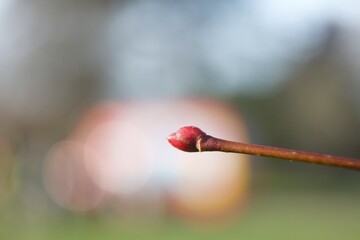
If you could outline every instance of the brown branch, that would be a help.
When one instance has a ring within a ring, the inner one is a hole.
[[[315,164],[319,164],[351,169],[360,170],[360,160],[348,158],[308,152],[287,149],[264,146],[229,141],[213,137],[206,134],[198,128],[189,126],[178,129],[178,131],[168,136],[168,140],[173,146],[181,150],[189,152],[217,151],[247,154],[268,157],[299,161]]]

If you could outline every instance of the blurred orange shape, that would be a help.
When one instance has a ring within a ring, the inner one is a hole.
[[[181,216],[193,218],[215,218],[233,213],[243,205],[247,198],[248,183],[250,171],[247,155],[216,153],[188,153],[182,152],[170,146],[166,139],[169,133],[182,126],[192,125],[201,127],[206,133],[237,141],[247,142],[246,129],[239,114],[226,105],[214,100],[202,99],[192,99],[190,100],[119,102],[104,102],[88,110],[79,122],[70,138],[86,145],[85,164],[89,174],[99,187],[118,196],[123,196],[122,203],[128,199],[134,203],[149,206],[148,200],[143,194],[157,193],[159,203],[169,202],[170,211]],[[135,200],[136,196],[140,198]]]

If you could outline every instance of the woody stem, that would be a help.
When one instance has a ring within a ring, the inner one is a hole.
[[[269,157],[299,161],[316,164],[319,164],[359,170],[360,170],[360,160],[348,158],[308,152],[287,149],[279,148],[257,145],[235,142],[216,138],[208,135],[204,135],[197,141],[196,145],[199,151],[214,151],[229,152],[247,154],[259,156]]]

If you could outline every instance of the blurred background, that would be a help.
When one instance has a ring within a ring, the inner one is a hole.
[[[113,0],[1,0],[0,5],[0,239],[240,239],[358,239],[360,235],[360,176],[358,172],[279,160],[220,153],[184,153],[172,148],[166,141],[167,135],[185,125],[199,126],[209,134],[226,139],[356,158],[360,158],[360,4],[354,0],[311,1],[259,0],[194,1],[156,0],[119,1]]]

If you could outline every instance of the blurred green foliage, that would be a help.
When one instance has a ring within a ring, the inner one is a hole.
[[[359,203],[360,197],[360,192],[354,193],[346,192],[341,194],[337,192],[312,192],[306,191],[302,194],[299,192],[291,194],[287,192],[278,192],[254,196],[248,208],[240,217],[230,224],[226,225],[203,226],[199,227],[179,220],[171,219],[151,221],[147,220],[141,220],[137,222],[131,222],[107,216],[81,216],[70,215],[59,217],[44,216],[31,222],[22,216],[7,216],[2,215],[0,239],[26,239],[31,240],[84,239],[91,240],[99,239],[103,240],[120,239],[207,239],[290,239],[294,240],[299,239],[335,240],[342,239],[360,239],[360,207]]]

